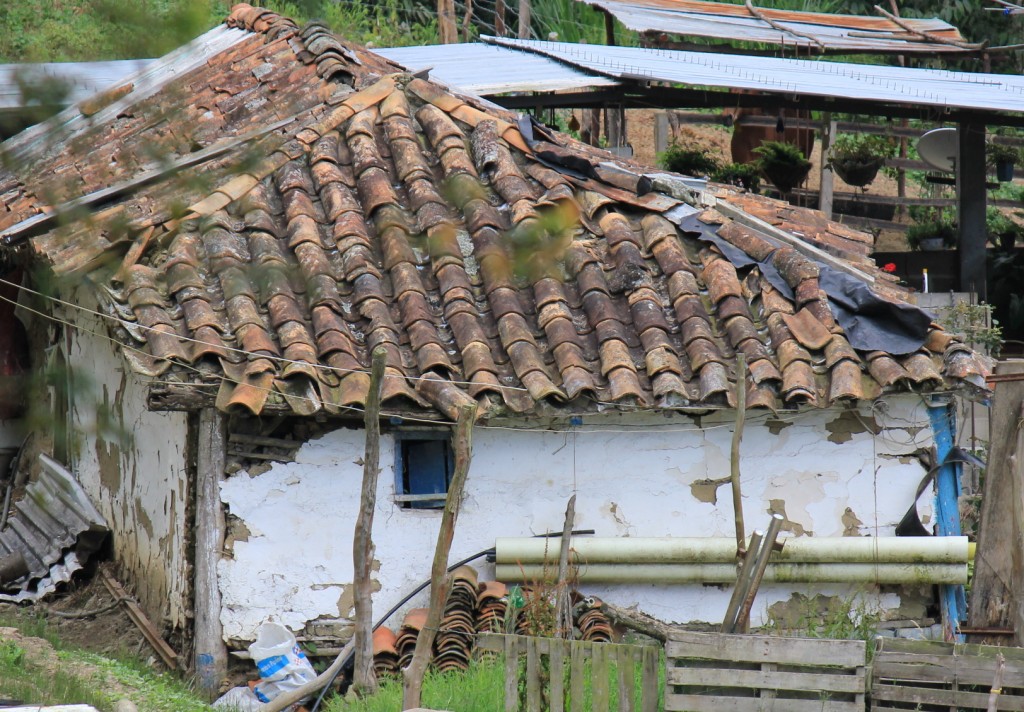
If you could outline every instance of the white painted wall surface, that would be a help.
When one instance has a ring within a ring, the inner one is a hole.
[[[139,602],[157,625],[188,626],[186,614],[189,570],[186,549],[186,515],[188,492],[185,454],[187,425],[184,413],[155,413],[147,410],[145,380],[133,372],[120,354],[120,348],[106,337],[108,327],[96,317],[70,308],[62,317],[80,328],[70,330],[69,360],[74,378],[74,396],[71,416],[77,440],[70,468],[111,526],[115,556],[120,576],[133,584]],[[110,413],[109,419],[97,418],[97,411]]]
[[[733,413],[704,417],[699,425],[686,416],[620,415],[587,417],[576,432],[538,432],[538,424],[510,423],[503,428],[479,427],[474,431],[474,455],[451,555],[452,562],[494,545],[496,536],[522,536],[561,530],[567,498],[576,492],[576,528],[596,530],[596,536],[732,536],[734,528],[729,484],[717,488],[717,503],[699,501],[691,487],[696,481],[728,477]],[[219,570],[225,638],[250,640],[261,622],[272,618],[296,630],[312,619],[351,616],[352,538],[361,481],[362,430],[340,429],[302,446],[294,463],[280,464],[254,478],[241,471],[224,482],[221,495],[231,514],[242,520],[249,534],[234,543],[232,558],[223,559]],[[747,530],[766,525],[770,500],[784,500],[786,513],[797,531],[813,536],[890,535],[911,503],[924,470],[909,454],[932,443],[926,412],[920,397],[902,394],[877,403],[873,416],[882,430],[874,437],[851,414],[832,409],[771,417],[755,413],[748,419],[742,443],[742,482]],[[373,610],[382,613],[428,576],[441,512],[403,510],[394,503],[394,439],[386,434],[381,441],[381,474],[373,535],[379,567]],[[729,598],[728,588],[696,586],[584,586],[585,591],[673,622],[721,621]],[[759,625],[767,606],[793,593],[850,593],[851,588],[788,585],[762,588],[752,622]],[[899,605],[898,595],[877,598],[886,608]],[[479,563],[482,579],[493,578],[493,568]],[[870,420],[872,411],[865,406],[859,416]],[[921,511],[928,517],[931,502],[922,502]],[[413,604],[424,605],[425,593]]]

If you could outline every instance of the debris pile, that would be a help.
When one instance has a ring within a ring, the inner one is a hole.
[[[504,583],[492,581],[478,581],[477,571],[468,565],[454,570],[434,648],[432,664],[438,671],[465,670],[474,652],[476,634],[489,632],[500,633],[510,629],[522,634],[537,629],[536,612],[530,612],[523,600],[529,600],[532,606],[539,601],[550,607],[543,590],[509,587]],[[427,608],[414,608],[407,613],[397,634],[383,627],[374,632],[374,667],[378,676],[396,675],[411,662],[419,632],[426,624]],[[592,642],[612,642],[612,630],[609,619],[602,610],[603,602],[598,598],[571,591],[574,638]]]

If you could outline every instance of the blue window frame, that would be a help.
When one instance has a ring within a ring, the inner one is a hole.
[[[399,431],[394,434],[396,442],[396,490],[395,500],[405,509],[439,509],[444,507],[447,491],[454,468],[454,456],[450,443],[450,434],[446,431],[427,430],[423,431]]]

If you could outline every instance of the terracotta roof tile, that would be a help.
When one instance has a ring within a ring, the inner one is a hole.
[[[891,388],[942,388],[964,379],[977,382],[986,367],[973,352],[933,325],[912,354],[857,351],[834,316],[815,259],[711,208],[697,213],[703,233],[687,232],[663,213],[681,201],[656,192],[641,195],[631,166],[609,171],[610,156],[563,137],[537,145],[555,158],[541,163],[510,115],[426,81],[398,74],[395,66],[312,25],[301,31],[288,18],[243,4],[234,8],[226,23],[255,33],[140,103],[138,114],[96,126],[94,163],[70,160],[70,153],[45,154],[51,167],[44,178],[0,176],[0,230],[43,208],[36,198],[53,181],[70,177],[87,193],[133,177],[153,130],[142,117],[169,108],[181,91],[192,98],[177,145],[184,156],[202,146],[294,116],[293,120],[185,172],[204,179],[181,185],[165,180],[128,189],[104,211],[150,230],[140,241],[113,233],[85,240],[86,227],[75,225],[33,236],[33,247],[60,272],[91,269],[110,250],[132,247],[119,272],[124,287],[112,290],[118,311],[134,314],[126,328],[148,353],[127,352],[133,367],[151,375],[206,359],[222,370],[217,406],[260,412],[271,406],[300,414],[335,413],[366,402],[370,350],[379,345],[387,351],[384,403],[450,419],[473,401],[482,404],[481,417],[553,407],[575,412],[595,408],[597,402],[656,407],[719,406],[734,402],[736,353],[745,355],[747,406],[777,408],[871,398]],[[866,257],[871,239],[810,211],[720,186],[716,196],[873,274],[880,274]],[[573,156],[591,161],[591,175],[560,170],[557,160]],[[712,233],[749,259],[735,264],[726,249],[704,238]],[[899,287],[877,278],[877,291],[889,299],[902,297]],[[191,205],[192,216],[172,219],[171,200]],[[109,171],[100,170],[113,150],[126,160]]]

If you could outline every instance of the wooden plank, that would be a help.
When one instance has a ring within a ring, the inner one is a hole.
[[[567,645],[561,641],[552,641],[549,653],[550,684],[549,689],[549,704],[550,712],[564,712],[564,678],[565,674],[564,655]]]
[[[113,597],[117,599],[124,607],[131,620],[137,627],[150,645],[169,669],[176,670],[180,668],[180,661],[178,655],[164,640],[136,602],[126,592],[119,582],[114,579],[105,568],[99,567],[97,574],[104,585]]]
[[[609,664],[607,646],[603,644],[594,644],[591,653],[592,664],[591,673],[591,712],[608,712],[610,702],[609,679]]]
[[[526,639],[527,662],[526,671],[526,678],[527,690],[526,703],[528,712],[541,712],[541,677],[540,654],[538,648],[538,638],[531,637]]]
[[[504,643],[505,667],[505,712],[516,712],[519,708],[518,683],[518,672],[519,640],[517,636],[506,636]]]
[[[584,643],[574,642],[570,648],[570,712],[584,712],[584,693],[585,659]]]
[[[953,707],[972,707],[984,711],[988,706],[989,692],[977,692],[955,691],[944,689],[916,687],[901,684],[875,686],[872,690],[872,699],[905,702],[913,704],[923,704],[946,705]],[[1005,695],[998,695],[996,702],[998,711],[1024,712],[1024,698]]]
[[[635,707],[634,702],[634,669],[632,651],[627,645],[616,645],[615,649],[618,678],[618,712],[634,712]]]
[[[666,655],[669,660],[680,659],[700,659],[743,662],[793,664],[824,663],[838,667],[851,666],[856,667],[864,665],[866,660],[866,644],[862,641],[849,641],[777,637],[758,635],[734,635],[697,632],[671,629],[666,646]]]
[[[985,685],[990,683],[998,668],[998,663],[977,664],[978,661],[964,658],[956,658],[957,663],[946,666],[886,662],[883,667],[873,668],[872,675],[875,680],[938,682],[947,682],[956,679],[960,684],[973,685]],[[1024,687],[1024,671],[1018,669],[1012,670],[1008,665],[1003,672],[1003,686],[1009,688]]]
[[[838,674],[834,675],[813,673],[733,669],[676,667],[666,670],[666,684],[674,685],[769,689],[773,690],[851,693],[862,693],[865,688],[865,675],[863,669],[857,674],[848,675]]]
[[[652,646],[645,646],[642,652],[642,689],[641,712],[658,712],[659,706],[659,693],[660,689],[659,680],[659,649]]]
[[[764,712],[768,710],[776,710],[780,712],[821,712],[826,709],[830,712],[863,712],[863,706],[858,707],[856,703],[831,700],[779,700],[771,707],[765,707],[764,700],[753,698],[693,695],[689,694],[673,694],[666,691],[665,708],[666,712]]]
[[[899,659],[894,656],[910,654],[917,656],[934,656],[934,660],[949,662],[953,657],[990,659],[994,661],[999,655],[1003,656],[1010,668],[1015,664],[1024,666],[1024,648],[1006,647],[972,644],[954,644],[937,641],[922,641],[903,639],[892,639],[878,638],[876,659],[884,661]],[[925,659],[929,658],[907,657],[908,660]]]
[[[475,648],[485,651],[502,653],[505,649],[505,639],[510,636],[493,633],[480,633],[477,637]]]

